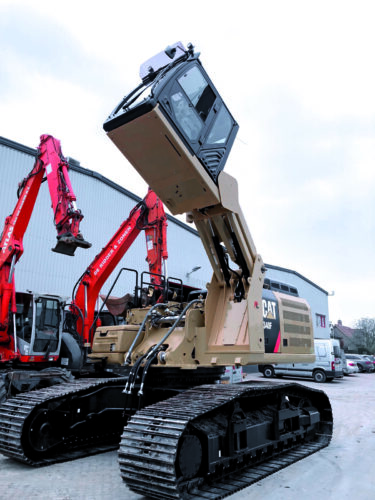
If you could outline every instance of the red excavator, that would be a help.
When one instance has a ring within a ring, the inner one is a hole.
[[[150,188],[144,199],[136,205],[106,245],[87,268],[76,284],[73,290],[73,299],[69,309],[74,319],[73,325],[70,324],[71,318],[66,322],[68,330],[79,335],[86,358],[91,349],[95,328],[100,325],[100,313],[105,305],[116,314],[123,314],[129,305],[138,303],[138,293],[140,289],[137,278],[134,295],[126,294],[123,298],[117,299],[108,296],[103,296],[103,305],[96,314],[96,305],[102,287],[133,243],[141,231],[145,231],[147,255],[146,260],[149,267],[149,272],[142,273],[149,276],[149,281],[147,281],[149,302],[160,300],[164,297],[166,271],[167,247],[167,219],[162,202]],[[69,359],[62,359],[62,364],[70,367],[77,366],[77,362],[71,357],[73,353],[69,353]],[[125,270],[138,273],[134,270],[122,268]]]
[[[69,164],[62,154],[60,141],[50,135],[42,135],[40,141],[34,166],[28,175],[18,186],[18,200],[12,214],[6,218],[1,238],[0,269],[0,380],[11,367],[22,366],[22,371],[12,373],[15,385],[31,388],[38,384],[41,377],[34,377],[35,373],[25,370],[37,366],[39,370],[55,364],[59,357],[61,347],[64,299],[54,295],[43,295],[34,293],[16,292],[14,267],[24,253],[23,238],[29,224],[41,184],[47,179],[54,213],[54,221],[57,232],[57,243],[53,251],[66,255],[73,256],[77,247],[86,248],[92,247],[81,235],[79,228],[83,215],[76,205],[76,199],[68,174]],[[42,374],[47,378],[51,378],[51,372]]]
[[[57,360],[59,344],[59,299],[54,296],[38,296],[33,298],[30,294],[16,293],[14,274],[15,265],[23,254],[23,238],[28,226],[42,182],[47,180],[50,192],[58,241],[53,251],[67,255],[73,256],[77,247],[88,248],[92,245],[84,240],[78,228],[83,217],[81,212],[76,206],[76,197],[72,188],[68,173],[69,166],[61,151],[60,141],[49,135],[42,135],[35,163],[29,175],[18,185],[18,200],[12,214],[6,218],[1,238],[0,269],[0,364],[18,360],[21,363],[53,361]],[[35,314],[38,324],[32,325]],[[48,343],[48,349],[43,348]]]
[[[81,450],[82,441],[79,437],[74,447],[76,448],[76,456],[107,450],[117,446],[119,433],[118,418],[110,432],[105,431],[105,439],[94,437],[90,433],[97,434],[101,419],[87,426],[85,422],[86,411],[103,413],[104,417],[112,417],[114,410],[117,415],[117,408],[108,407],[107,388],[115,395],[124,385],[124,377],[108,378],[111,373],[115,374],[113,368],[106,370],[105,353],[87,360],[87,355],[91,350],[99,313],[95,314],[95,307],[102,286],[141,231],[145,230],[149,272],[143,272],[140,287],[137,278],[133,297],[131,299],[132,306],[140,304],[138,297],[147,284],[147,304],[162,302],[166,296],[181,297],[182,289],[176,278],[171,283],[166,277],[166,269],[162,275],[163,263],[165,268],[168,255],[166,238],[167,220],[162,202],[150,188],[145,198],[137,204],[107,244],[95,258],[78,281],[73,291],[73,299],[70,305],[70,319],[64,323],[69,326],[69,330],[62,333],[62,348],[60,354],[60,366],[70,369],[56,373],[56,369],[49,369],[45,376],[40,377],[40,372],[28,375],[27,386],[25,371],[8,371],[6,379],[0,375],[0,402],[5,399],[6,392],[10,392],[14,397],[8,399],[1,407],[0,412],[8,410],[18,404],[20,409],[33,404],[42,397],[49,397],[53,392],[57,403],[61,394],[69,394],[73,387],[79,394],[83,390],[88,396],[89,405],[82,410],[84,417],[84,425],[78,424],[79,433],[83,430],[85,444]],[[70,425],[67,418],[64,422],[47,423],[43,418],[50,415],[48,411],[32,415],[25,428],[28,440],[25,450],[18,453],[17,437],[11,436],[11,444],[8,440],[8,429],[6,438],[0,436],[0,446],[1,452],[23,460],[31,464],[53,462],[50,457],[44,462],[44,456],[50,454],[50,444],[54,448],[56,443],[53,437],[57,425]],[[67,411],[81,414],[81,400],[68,397]],[[127,300],[116,300],[107,296],[104,303],[111,300],[110,311],[113,307],[122,313]],[[6,424],[7,418],[5,413],[0,420],[0,428]],[[92,386],[97,396],[92,401],[90,393]],[[77,376],[74,382],[69,375],[71,370]],[[70,456],[60,452],[60,460]],[[36,457],[41,458],[42,462],[35,462]],[[68,439],[67,443],[69,451],[71,443]],[[123,268],[120,272],[125,269],[137,273],[135,270]],[[47,373],[51,379],[46,382]],[[22,426],[18,429],[22,432]]]
[[[100,322],[99,313],[95,315],[96,304],[102,287],[141,231],[145,230],[149,272],[142,273],[150,276],[148,296],[152,293],[153,298],[148,298],[151,302],[164,297],[165,281],[166,272],[162,269],[168,257],[166,236],[167,220],[162,202],[150,188],[145,198],[134,207],[129,216],[121,225],[106,245],[87,268],[73,289],[73,299],[70,305],[70,312],[64,316],[65,301],[57,296],[45,296],[27,293],[17,293],[15,319],[10,325],[12,332],[13,345],[18,345],[20,363],[37,363],[40,368],[55,367],[44,372],[16,371],[8,370],[7,380],[3,380],[4,387],[9,391],[9,381],[12,385],[10,393],[26,392],[42,384],[52,385],[71,379],[67,373],[55,368],[59,365],[71,371],[79,378],[88,373],[89,366],[84,367],[92,345],[95,328]],[[110,311],[123,312],[129,300],[132,305],[139,302],[137,298],[139,289],[137,279],[134,296],[127,294],[124,299],[117,300],[109,297],[104,298],[103,306],[107,303]],[[44,346],[50,352],[34,353],[35,349],[28,347],[30,343]],[[33,326],[33,313],[38,319],[38,326]],[[41,330],[42,317],[44,330],[49,332],[43,336]],[[66,249],[59,240],[59,249]],[[30,356],[24,356],[27,349]],[[12,326],[16,323],[16,329]],[[0,343],[0,355],[2,351]]]

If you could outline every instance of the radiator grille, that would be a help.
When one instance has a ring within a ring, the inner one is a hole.
[[[287,333],[299,334],[306,335],[310,335],[311,331],[309,326],[300,325],[285,323],[284,326],[284,332]]]
[[[287,320],[302,322],[309,323],[310,317],[309,319],[309,315],[290,311],[283,311],[283,317],[286,321]]]
[[[290,339],[289,337],[289,346],[292,347],[312,347],[312,344],[310,339],[300,338],[295,337],[291,337]]]
[[[294,309],[305,310],[303,311],[308,311],[308,308],[306,304],[302,302],[297,302],[291,301],[287,299],[281,299],[281,302],[283,306],[290,307]]]

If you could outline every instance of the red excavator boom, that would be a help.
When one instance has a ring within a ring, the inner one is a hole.
[[[73,302],[71,308],[72,313],[77,316],[77,308],[80,312],[77,321],[77,330],[83,340],[85,347],[90,347],[93,339],[93,327],[95,312],[95,305],[102,287],[113,271],[139,234],[141,230],[145,231],[146,238],[147,256],[146,261],[148,262],[152,285],[156,288],[160,287],[162,283],[162,267],[168,257],[166,236],[167,220],[162,202],[150,188],[145,198],[133,208],[129,216],[120,226],[116,232],[87,269],[76,286],[76,292],[73,291]]]
[[[0,345],[7,346],[3,348],[9,351],[9,357],[3,353],[2,359],[10,359],[12,352],[12,357],[17,357],[14,347],[12,337],[8,335],[9,312],[16,313],[16,308],[14,274],[15,265],[23,253],[23,238],[28,226],[39,191],[42,182],[47,179],[51,197],[58,242],[53,251],[73,256],[76,247],[88,248],[92,245],[84,240],[79,231],[79,224],[83,217],[82,213],[76,206],[76,197],[73,191],[68,174],[69,165],[62,153],[60,141],[49,135],[42,135],[37,152],[37,157],[33,168],[27,177],[19,184],[18,195],[18,200],[12,214],[6,218],[0,244]]]

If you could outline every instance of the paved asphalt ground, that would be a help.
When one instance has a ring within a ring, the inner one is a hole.
[[[352,375],[343,379],[319,385],[330,397],[334,415],[334,434],[330,446],[307,458],[290,466],[227,498],[231,500],[304,500],[329,499],[340,500],[371,500],[375,498],[375,373]],[[145,500],[145,497],[132,493],[125,487],[120,478],[116,451],[61,464],[58,464],[38,469],[34,469],[13,461],[0,455],[0,499],[80,500]],[[250,379],[264,380],[259,373],[251,373],[246,376]],[[300,380],[304,384],[316,388],[319,384]]]

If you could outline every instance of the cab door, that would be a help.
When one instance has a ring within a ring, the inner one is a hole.
[[[41,297],[36,296],[34,303],[34,310],[33,333],[31,344],[31,349],[30,354],[35,355],[58,355],[60,350],[61,340],[62,317],[61,310],[61,304],[58,299],[50,297]]]

